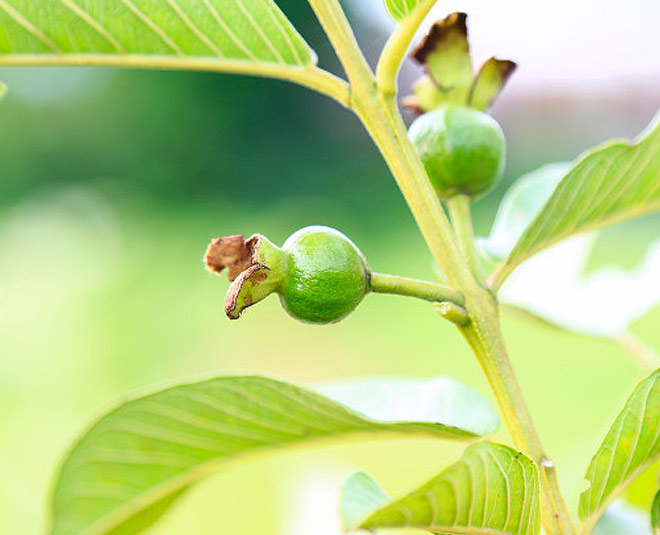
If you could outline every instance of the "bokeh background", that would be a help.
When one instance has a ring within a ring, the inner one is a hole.
[[[262,232],[280,244],[292,231],[309,224],[326,224],[344,231],[362,248],[374,270],[435,278],[431,259],[385,165],[355,118],[330,100],[286,83],[216,74],[87,69],[0,69],[0,78],[11,87],[0,112],[0,534],[37,534],[45,529],[49,488],[58,463],[68,446],[93,418],[128,395],[194,377],[259,372],[303,384],[371,375],[455,376],[492,399],[476,363],[453,328],[434,315],[427,304],[388,296],[370,296],[354,314],[338,325],[322,328],[298,324],[284,314],[275,297],[249,311],[240,322],[228,322],[221,309],[227,282],[204,271],[201,258],[208,240],[222,234]],[[438,18],[458,9],[468,11],[476,64],[492,54],[517,60],[521,66],[493,110],[509,138],[509,160],[504,184],[475,205],[476,229],[487,235],[499,199],[515,177],[546,162],[573,159],[584,149],[612,137],[637,135],[660,107],[660,38],[656,28],[660,7],[652,0],[637,0],[634,11],[613,0],[536,4],[530,2],[445,1],[434,13]],[[339,528],[335,515],[337,488],[344,475],[359,468],[369,470],[393,496],[423,481],[459,455],[457,447],[426,440],[361,443],[283,454],[229,470],[190,492],[152,532],[156,534],[237,534],[336,535]],[[630,389],[646,373],[615,344],[563,333],[518,316],[503,317],[512,357],[547,447],[557,462],[572,505],[582,486],[586,464]],[[611,263],[633,267],[660,232],[660,219],[651,217],[600,234],[589,269]],[[357,0],[350,12],[367,55],[374,61],[391,27],[379,0]],[[340,72],[331,51],[304,0],[280,0],[280,5],[319,54],[322,66]],[[632,330],[650,345],[660,349],[659,308],[635,323]],[[419,71],[412,63],[403,70],[402,87],[405,92]]]

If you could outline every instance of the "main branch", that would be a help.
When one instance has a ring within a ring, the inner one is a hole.
[[[548,535],[572,535],[575,530],[561,494],[552,462],[546,456],[506,352],[499,323],[498,306],[492,293],[477,282],[470,268],[465,244],[459,246],[456,236],[409,138],[398,108],[394,94],[379,87],[358,46],[349,24],[337,0],[309,0],[343,64],[351,86],[351,106],[360,118],[381,152],[396,180],[430,249],[451,286],[459,290],[465,297],[465,307],[470,320],[459,328],[472,348],[485,373],[497,400],[513,440],[517,447],[534,459],[540,469],[542,490],[542,520]],[[393,61],[387,59],[387,79],[393,73]],[[457,234],[464,240],[468,229]],[[398,53],[389,53],[391,58],[400,57]]]

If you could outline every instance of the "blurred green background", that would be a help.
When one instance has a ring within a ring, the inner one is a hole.
[[[263,232],[278,244],[296,229],[309,224],[331,225],[346,233],[361,247],[375,270],[429,278],[435,277],[429,255],[385,165],[355,118],[336,104],[300,88],[278,82],[212,74],[60,69],[0,69],[0,78],[10,85],[10,95],[0,106],[0,494],[0,533],[27,534],[40,533],[46,523],[48,490],[62,454],[91,419],[126,396],[192,377],[257,372],[301,383],[370,375],[455,376],[492,399],[477,365],[452,327],[435,316],[427,304],[390,296],[370,296],[354,314],[337,326],[319,327],[298,324],[285,315],[274,298],[249,311],[240,322],[228,322],[221,309],[227,282],[204,271],[201,258],[208,241],[219,234]],[[152,533],[331,535],[339,528],[333,517],[338,483],[350,470],[367,469],[395,496],[425,479],[457,456],[457,447],[426,440],[374,442],[289,453],[231,469],[189,493]],[[644,372],[615,345],[558,332],[524,319],[504,316],[504,325],[513,360],[541,433],[557,463],[572,505],[583,485],[585,466],[626,395]],[[634,135],[649,122],[658,104],[657,89],[631,103],[626,93],[591,92],[588,102],[565,89],[528,90],[514,81],[494,111],[509,137],[509,162],[504,185],[476,204],[476,228],[486,235],[499,198],[515,177],[548,161],[574,158],[585,148],[613,136]],[[594,263],[634,263],[658,232],[657,217],[604,233]],[[335,69],[328,47],[304,2],[280,2],[319,54],[323,65]],[[660,348],[659,310],[635,324],[635,333]],[[365,36],[367,51],[377,51],[385,36],[371,26]]]

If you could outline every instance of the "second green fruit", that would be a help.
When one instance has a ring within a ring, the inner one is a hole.
[[[506,148],[504,135],[498,123],[488,114],[475,109],[459,106],[440,108],[424,114],[415,120],[409,130],[409,135],[436,191],[441,198],[445,199],[457,194],[463,194],[474,197],[484,193],[491,189],[501,177],[504,169]]]

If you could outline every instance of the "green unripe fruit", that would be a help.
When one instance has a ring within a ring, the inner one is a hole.
[[[238,319],[244,310],[264,299],[273,293],[277,293],[284,308],[291,316],[302,321],[321,324],[339,321],[347,315],[359,304],[370,288],[370,272],[364,257],[354,244],[343,234],[329,227],[313,226],[296,231],[280,249],[262,235],[253,235],[246,241],[242,235],[227,236],[213,240],[206,252],[205,261],[207,268],[218,274],[226,269],[231,284],[226,296],[225,311],[229,318]]]
[[[279,293],[282,304],[289,314],[300,320],[315,323],[329,323],[339,321],[356,308],[368,291],[369,285],[369,269],[363,256],[354,244],[342,233],[328,227],[314,226],[299,230],[286,241],[282,249],[288,254],[288,269]]]
[[[464,194],[474,197],[484,193],[492,188],[502,176],[505,160],[505,139],[499,124],[488,114],[475,109],[458,106],[444,108],[440,108],[424,114],[415,120],[409,130],[409,135],[437,193],[443,199],[459,194]]]

